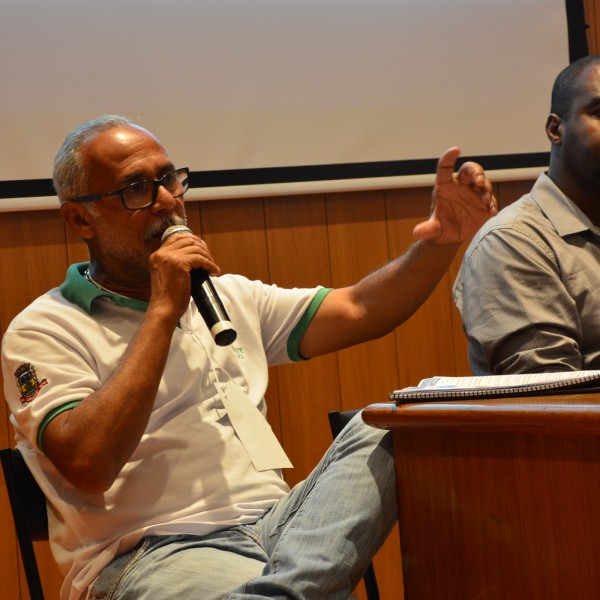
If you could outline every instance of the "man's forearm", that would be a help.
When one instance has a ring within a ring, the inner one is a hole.
[[[377,337],[388,333],[412,316],[431,294],[448,269],[461,244],[439,245],[429,241],[419,241],[412,244],[405,253],[390,263],[359,281],[354,287],[354,293],[369,315],[369,330]]]
[[[419,241],[412,244],[404,254],[362,279],[353,286],[332,290],[322,303],[303,337],[299,348],[301,355],[308,358],[335,351],[385,335],[407,320],[429,296],[447,270],[461,244],[437,245],[430,241]]]
[[[172,334],[171,319],[159,314],[147,313],[142,324],[112,375],[100,389],[81,401],[75,408],[56,417],[48,426],[44,434],[44,448],[46,453],[63,475],[75,485],[87,491],[98,492],[108,489],[137,446],[146,428],[162,376],[170,347]]]

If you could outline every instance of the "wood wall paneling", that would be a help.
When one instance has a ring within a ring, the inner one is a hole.
[[[584,0],[584,9],[586,16],[586,22],[588,26],[587,35],[589,53],[591,54],[600,52],[600,9],[597,0]]]

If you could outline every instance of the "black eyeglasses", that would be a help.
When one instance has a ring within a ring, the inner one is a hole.
[[[180,168],[166,174],[158,180],[145,180],[132,183],[120,189],[104,194],[96,194],[79,197],[69,200],[72,202],[82,202],[95,201],[110,196],[119,196],[121,202],[124,207],[129,210],[137,210],[151,207],[156,201],[158,193],[158,187],[163,186],[175,199],[181,196],[188,190],[189,184],[189,168]]]

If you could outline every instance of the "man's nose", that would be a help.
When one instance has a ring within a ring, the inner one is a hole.
[[[177,200],[169,190],[162,184],[158,186],[156,192],[156,200],[152,207],[153,210],[156,211],[168,209],[172,209],[176,204]]]

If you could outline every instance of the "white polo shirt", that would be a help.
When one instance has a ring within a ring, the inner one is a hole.
[[[73,407],[104,384],[111,375],[142,320],[147,303],[103,293],[83,277],[87,262],[70,266],[65,283],[35,300],[12,321],[3,338],[2,363],[5,391],[18,446],[48,499],[50,540],[54,556],[65,579],[60,598],[79,600],[102,569],[117,555],[133,547],[143,535],[190,533],[201,535],[239,524],[254,522],[289,490],[278,470],[257,472],[230,424],[216,387],[232,381],[239,385],[264,414],[268,367],[300,359],[297,345],[328,289],[284,289],[230,274],[212,280],[237,332],[237,338],[231,346],[217,347],[192,301],[173,335],[170,352],[146,432],[111,488],[103,494],[86,494],[66,481],[45,456],[40,442],[46,425],[58,414]]]

